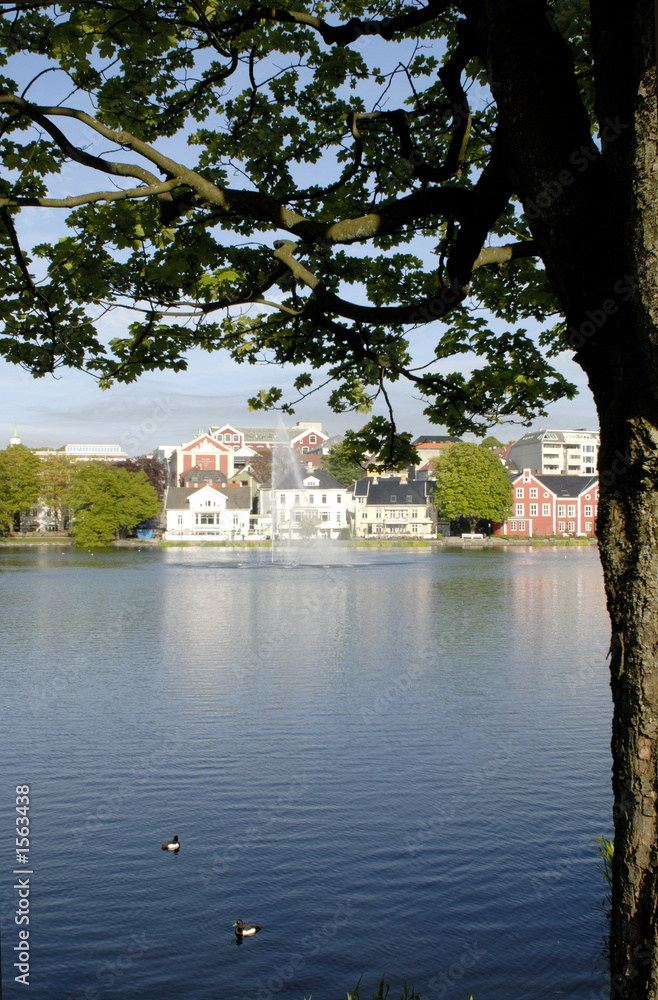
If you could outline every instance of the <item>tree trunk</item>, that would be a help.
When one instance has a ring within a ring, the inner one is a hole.
[[[601,426],[599,518],[597,527],[612,629],[611,676],[614,711],[612,743],[615,839],[611,937],[611,996],[617,1000],[658,1000],[658,835],[656,809],[658,782],[658,385],[658,137],[656,117],[654,3],[640,0],[622,9],[614,0],[590,0],[601,155],[592,146],[573,94],[573,69],[554,24],[547,28],[545,5],[518,0],[464,0],[463,6],[474,23],[503,126],[515,189],[526,205],[540,206],[530,226],[567,318],[570,343],[593,391]]]

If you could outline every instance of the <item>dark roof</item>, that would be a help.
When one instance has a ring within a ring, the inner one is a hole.
[[[223,483],[227,482],[227,476],[218,470],[207,470],[195,467],[187,471],[183,474],[183,478],[186,485],[193,483]]]
[[[288,474],[281,482],[277,482],[273,485],[273,489],[278,490],[305,489],[336,489],[343,490],[345,489],[341,483],[327,471],[321,468],[314,469],[310,471],[304,467],[300,466],[298,470]],[[317,480],[319,485],[315,487],[308,486],[305,481],[310,478]]]
[[[249,487],[216,487],[217,491],[227,498],[226,509],[251,509],[252,501],[251,491]],[[170,487],[167,492],[165,510],[182,510],[188,508],[189,498],[206,487],[195,488],[185,487]]]
[[[435,444],[458,443],[462,443],[460,438],[456,438],[448,435],[425,435],[417,438],[412,442],[412,446],[416,446],[420,444]]]
[[[598,476],[588,476],[550,475],[536,475],[535,478],[559,497],[568,498],[575,498],[593,488],[598,482]]]
[[[598,476],[566,475],[541,475],[537,473],[532,473],[533,478],[560,498],[570,498],[574,499],[598,485],[599,480]],[[513,485],[518,485],[524,473],[509,471],[510,480]]]
[[[393,503],[418,505],[427,503],[435,484],[432,480],[410,480],[403,483],[399,477],[384,477],[377,480],[373,477],[365,477],[354,484],[351,491],[355,497],[365,496],[368,504],[383,506]]]

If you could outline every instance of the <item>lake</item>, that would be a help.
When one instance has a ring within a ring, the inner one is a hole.
[[[17,878],[29,878],[30,994],[40,1000],[123,998],[182,1000],[337,1000],[361,982],[361,1000],[373,995],[384,972],[396,1000],[405,979],[426,1000],[605,997],[606,987],[604,880],[597,867],[596,836],[611,834],[609,636],[598,553],[595,548],[456,550],[329,548],[307,563],[273,565],[266,549],[172,548],[81,553],[55,547],[1,549],[3,718],[2,849],[2,967],[6,997],[26,996],[25,986],[15,981]],[[29,784],[30,866],[14,860],[15,786]],[[263,926],[259,934],[238,944],[231,926],[237,918]],[[178,854],[159,849],[174,834],[181,838]]]

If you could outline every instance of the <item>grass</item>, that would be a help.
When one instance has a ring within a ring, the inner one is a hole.
[[[389,985],[385,980],[385,975],[383,975],[380,981],[378,989],[376,993],[372,995],[372,1000],[387,1000],[390,989]],[[421,1000],[420,996],[416,993],[413,987],[409,987],[405,981],[403,985],[403,990],[400,996],[400,1000]],[[347,1000],[361,1000],[359,991],[361,979],[357,983],[353,994],[347,993]]]
[[[270,547],[269,541],[231,541],[227,540],[217,541],[180,541],[166,540],[159,543],[160,547],[189,547],[193,545],[197,547],[245,548],[255,548]]]
[[[29,535],[6,535],[0,536],[0,544],[57,544],[62,545],[71,544],[73,539],[68,536],[38,535],[33,534]]]
[[[589,538],[573,538],[548,537],[544,538],[534,538],[529,540],[532,545],[547,545],[562,546],[588,546],[590,543]]]
[[[369,539],[356,539],[350,540],[347,544],[352,547],[429,547],[431,543],[427,540],[422,538],[418,539],[411,538],[407,540],[403,539],[397,540],[379,540],[375,538]]]

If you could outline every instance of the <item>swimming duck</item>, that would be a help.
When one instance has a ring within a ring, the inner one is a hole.
[[[172,840],[162,844],[162,850],[177,851],[180,847],[180,842],[178,836],[174,836]]]
[[[251,936],[256,934],[261,928],[260,926],[251,924],[244,924],[241,920],[237,920],[232,926],[236,928],[235,932],[237,937],[241,938],[244,936]]]

